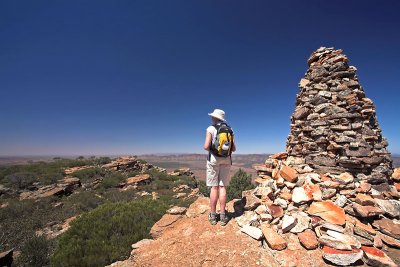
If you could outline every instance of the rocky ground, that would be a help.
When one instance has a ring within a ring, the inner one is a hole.
[[[292,244],[287,253],[283,254],[278,251],[274,252],[268,249],[263,248],[260,242],[242,233],[237,223],[233,219],[224,227],[218,224],[214,226],[207,221],[209,198],[201,197],[196,200],[183,215],[175,215],[167,214],[158,222],[153,226],[152,233],[155,238],[154,240],[143,240],[133,245],[132,256],[126,261],[114,263],[110,266],[118,267],[139,266],[288,266],[325,266],[326,264],[317,256],[318,252],[311,253],[305,249],[301,247],[298,241]],[[233,213],[233,202],[230,202],[230,209]],[[295,263],[297,265],[292,265],[291,262]]]

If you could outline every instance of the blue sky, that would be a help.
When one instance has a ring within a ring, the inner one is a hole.
[[[0,155],[63,155],[169,153],[201,153],[206,129],[210,122],[207,113],[216,108],[223,108],[236,134],[238,153],[269,153],[284,150],[299,83],[307,68],[306,60],[312,51],[321,46],[332,46],[343,49],[350,59],[350,64],[357,67],[359,79],[367,94],[376,104],[379,123],[390,144],[389,148],[392,153],[400,154],[399,131],[400,67],[400,30],[400,1],[237,1],[231,0],[163,1],[19,1],[0,1]]]

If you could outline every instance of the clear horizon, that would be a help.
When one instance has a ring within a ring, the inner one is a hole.
[[[304,1],[206,1],[196,2],[179,0],[163,1],[84,1],[53,2],[37,1],[0,1],[0,31],[2,38],[0,45],[0,156],[51,155],[92,155],[119,154],[134,155],[160,153],[205,153],[202,149],[206,128],[211,122],[207,114],[215,108],[224,109],[236,135],[238,154],[266,154],[284,151],[299,82],[308,68],[306,61],[311,52],[322,46],[341,48],[358,71],[358,76],[367,96],[374,101],[383,136],[388,139],[390,152],[396,155],[400,154],[398,103],[400,96],[400,53],[400,33],[399,1],[336,1],[334,5],[316,0]]]

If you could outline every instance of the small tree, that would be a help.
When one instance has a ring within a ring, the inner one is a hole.
[[[242,190],[243,191],[255,188],[255,187],[251,182],[251,178],[252,178],[251,174],[248,174],[241,169],[239,169],[232,177],[229,185],[227,188],[227,199],[230,200],[237,198],[241,198],[242,194]]]

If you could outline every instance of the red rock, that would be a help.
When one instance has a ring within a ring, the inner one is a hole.
[[[275,159],[283,160],[287,158],[288,155],[287,152],[280,152],[275,154],[271,156],[270,157],[270,158]]]
[[[362,250],[364,251],[365,255],[365,261],[368,265],[375,266],[384,266],[395,267],[397,266],[390,257],[389,257],[382,251],[373,247],[362,246]]]
[[[376,220],[373,222],[373,226],[377,228],[379,231],[392,237],[398,239],[400,239],[400,224],[396,223],[392,220],[386,218],[382,218],[384,219]]]
[[[322,252],[323,250],[323,258],[327,260],[328,261],[341,266],[346,266],[351,265],[359,260],[363,257],[363,251],[359,249],[345,250],[340,250],[336,249],[326,246],[324,246]]]
[[[318,242],[315,234],[314,231],[310,230],[311,229],[306,229],[304,232],[298,233],[298,237],[300,242],[305,248],[309,250],[316,249],[318,245]]]
[[[284,166],[280,171],[280,173],[281,177],[287,181],[292,183],[296,181],[298,176],[297,172],[292,168],[288,166]]]
[[[307,212],[311,215],[315,215],[320,217],[326,221],[330,222],[331,223],[341,225],[345,224],[345,213],[343,209],[335,205],[333,202],[329,201],[323,201],[319,202],[313,202]]]
[[[267,211],[274,217],[272,218],[277,218],[282,217],[284,212],[282,208],[278,205],[267,205]]]
[[[375,203],[374,199],[370,196],[365,194],[360,194],[360,193],[356,195],[356,197],[355,202],[361,205],[366,205],[364,206],[371,205],[373,206]]]
[[[394,185],[397,191],[400,191],[400,183],[394,183]]]
[[[395,170],[394,168],[394,171],[392,175],[392,179],[396,181],[400,181],[400,168],[396,168]]]
[[[380,208],[372,206],[363,206],[356,203],[352,203],[354,204],[352,206],[356,214],[357,215],[361,217],[371,217],[383,214],[384,213]]]
[[[263,226],[262,229],[262,231],[267,243],[270,247],[271,249],[278,250],[282,250],[286,248],[287,246],[287,244],[283,237],[281,236],[268,226]]]

